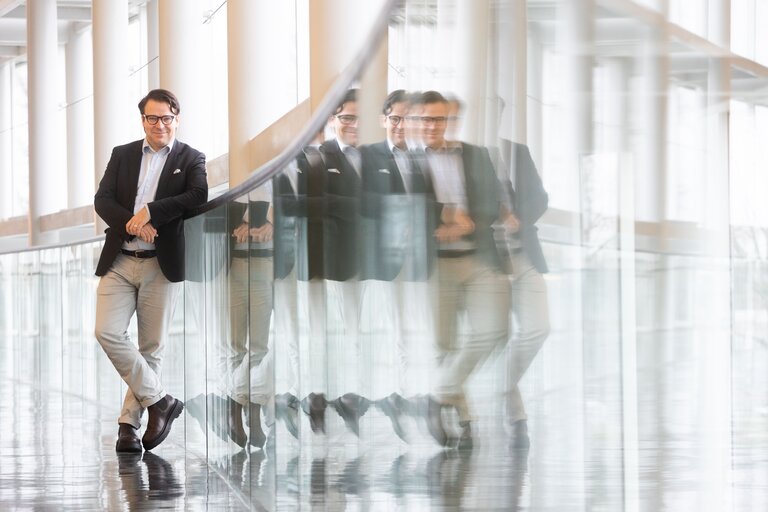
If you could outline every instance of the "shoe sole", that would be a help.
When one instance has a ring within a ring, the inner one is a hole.
[[[165,425],[159,436],[152,443],[141,440],[145,450],[151,450],[163,442],[167,437],[170,432],[171,426],[174,420],[179,417],[184,408],[184,403],[177,399],[174,399],[175,401],[173,408]]]
[[[120,443],[118,440],[116,443],[116,452],[119,453],[142,453],[141,441],[140,443],[139,441],[139,446],[135,448],[134,447],[128,448],[120,448]]]

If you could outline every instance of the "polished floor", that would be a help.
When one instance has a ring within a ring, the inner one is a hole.
[[[492,453],[480,447],[471,454],[440,450],[425,437],[410,444],[394,441],[391,435],[375,433],[364,443],[345,431],[338,417],[329,422],[327,436],[315,436],[310,443],[277,443],[272,437],[266,450],[232,450],[228,455],[196,454],[185,448],[184,439],[199,434],[200,424],[186,414],[166,441],[151,453],[117,455],[114,449],[116,429],[114,413],[106,414],[98,404],[57,392],[42,393],[29,384],[0,378],[0,455],[0,510],[38,511],[71,510],[336,510],[524,510],[520,501],[527,487],[528,450],[504,447],[505,451]],[[385,418],[380,416],[363,428],[373,433]],[[485,482],[474,480],[479,471]],[[277,437],[288,433],[278,428]]]
[[[95,510],[257,510],[388,511],[392,510],[623,511],[768,511],[768,432],[760,421],[749,427],[742,425],[725,436],[704,424],[698,431],[679,421],[693,397],[675,392],[662,414],[651,396],[641,402],[640,416],[663,418],[662,423],[644,422],[637,433],[619,430],[610,406],[576,402],[567,396],[551,395],[530,406],[531,448],[510,447],[501,427],[491,418],[479,418],[476,448],[470,453],[438,449],[415,424],[410,425],[411,444],[400,441],[386,428],[387,420],[376,411],[366,416],[359,439],[346,431],[339,417],[331,416],[325,436],[304,435],[301,444],[291,438],[280,422],[265,450],[244,451],[217,438],[214,432],[203,432],[200,422],[186,413],[165,442],[150,454],[119,456],[114,451],[116,429],[114,412],[85,399],[53,391],[42,393],[32,384],[0,378],[0,510],[28,511]],[[658,384],[671,377],[662,368],[651,374]],[[194,447],[199,438],[207,439],[201,451]],[[636,435],[639,443],[632,447],[631,436]]]

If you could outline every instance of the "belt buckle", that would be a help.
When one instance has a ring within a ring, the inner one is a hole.
[[[139,258],[143,258],[142,254],[148,251],[141,249],[137,249],[139,250],[135,250],[134,253],[135,257]]]

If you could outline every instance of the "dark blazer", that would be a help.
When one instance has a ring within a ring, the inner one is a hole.
[[[325,189],[326,185],[326,171],[322,153],[317,147],[309,146],[296,156],[298,171],[296,203],[292,206],[297,221],[296,234],[297,238],[296,251],[297,279],[305,281],[324,278],[324,246],[323,229],[326,205]],[[281,205],[280,210],[286,211]]]
[[[177,282],[184,280],[185,261],[184,254],[185,247],[183,219],[186,212],[206,202],[208,189],[204,154],[177,140],[168,156],[160,176],[155,198],[148,206],[152,225],[158,230],[158,236],[155,240],[158,262],[163,273],[170,282]],[[96,276],[106,275],[124,243],[134,238],[125,231],[125,226],[133,214],[142,157],[143,139],[114,148],[103,177],[96,192],[94,203],[96,212],[107,224],[106,239],[96,270]]]
[[[511,166],[515,176],[514,188],[508,179],[504,185],[504,190],[510,200],[514,213],[520,221],[521,226],[517,235],[523,248],[534,266],[539,272],[544,273],[548,272],[548,268],[537,233],[538,229],[535,224],[548,208],[548,195],[544,189],[542,182],[527,146],[506,140],[502,140],[501,148],[503,157]]]
[[[324,198],[325,202],[322,228],[323,238],[323,278],[342,282],[358,275],[360,254],[359,239],[359,208],[361,188],[361,180],[353,166],[342,152],[336,140],[329,140],[320,145],[320,149],[325,165],[324,186]]]
[[[297,190],[295,190],[289,178],[284,174],[280,174],[273,179],[274,230],[273,235],[274,259],[274,279],[283,279],[288,276],[295,266],[298,240],[298,220],[300,216],[301,200]]]
[[[469,213],[475,225],[474,232],[465,237],[475,243],[477,256],[492,266],[499,267],[501,262],[494,238],[492,226],[498,219],[500,214],[499,189],[500,184],[488,150],[484,147],[461,142],[462,152],[462,159]]]
[[[407,156],[410,163],[410,186],[407,194],[404,181],[387,140],[361,147],[362,175],[362,192],[361,211],[364,228],[361,233],[364,255],[361,268],[361,279],[393,280],[401,271],[406,255],[410,253],[413,268],[405,278],[411,280],[422,280],[427,278],[433,265],[436,245],[433,234],[436,228],[435,203],[431,184],[423,172],[423,163],[410,152]],[[401,201],[392,196],[400,196]]]

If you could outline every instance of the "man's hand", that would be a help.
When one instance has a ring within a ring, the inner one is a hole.
[[[506,217],[503,220],[503,224],[505,229],[507,233],[512,234],[517,233],[520,229],[520,222],[518,218],[512,213],[508,213]]]
[[[464,236],[474,232],[475,226],[472,220],[462,209],[454,208],[444,208],[441,216],[442,224],[436,229],[435,234],[436,239],[442,243],[448,243],[457,241]]]
[[[157,236],[157,231],[151,223],[146,223],[148,224],[144,224],[137,235],[141,240],[147,243],[154,243],[154,240]]]
[[[249,233],[249,225],[247,222],[243,222],[234,230],[232,235],[235,239],[236,243],[240,244],[241,243],[245,243],[248,241]]]
[[[250,233],[251,239],[255,242],[261,243],[270,241],[273,237],[273,226],[271,222],[267,222],[259,227],[250,229]]]
[[[149,212],[147,207],[145,206],[129,220],[126,224],[126,232],[131,235],[140,236],[141,229],[149,222],[150,218]]]

